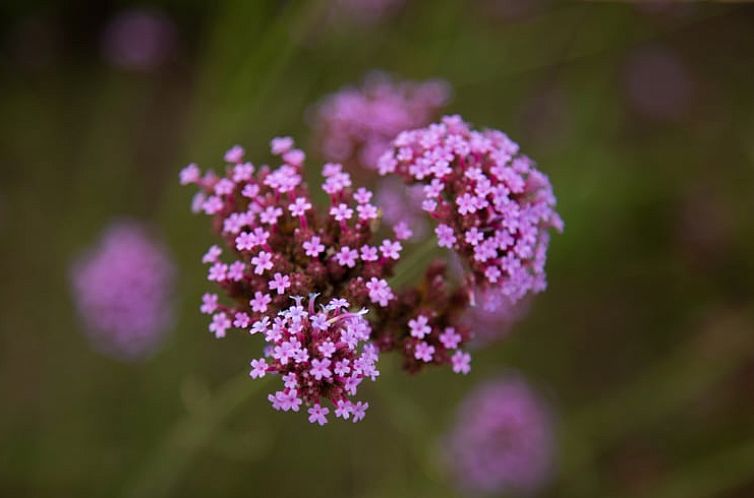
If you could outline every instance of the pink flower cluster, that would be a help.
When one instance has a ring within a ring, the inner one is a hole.
[[[390,141],[401,131],[427,125],[438,116],[439,111],[449,101],[450,89],[446,83],[438,80],[419,82],[402,81],[397,83],[384,73],[370,73],[361,88],[349,87],[327,97],[317,106],[314,123],[321,153],[327,160],[340,162],[350,167],[359,167],[375,170],[379,156],[390,146]]]
[[[518,145],[501,132],[494,130],[474,131],[458,116],[447,116],[439,123],[425,128],[402,132],[394,140],[391,148],[380,158],[378,166],[380,174],[398,174],[409,183],[422,185],[425,196],[421,206],[437,223],[435,230],[439,246],[455,251],[471,272],[467,277],[469,288],[489,292],[499,292],[513,304],[528,293],[542,291],[546,285],[544,268],[551,227],[562,231],[563,223],[554,209],[556,201],[548,178],[536,168],[530,159],[520,153]]]
[[[400,224],[395,227],[395,238],[377,238],[380,214],[368,189],[352,187],[352,181],[340,164],[328,163],[323,167],[323,189],[330,199],[324,215],[316,211],[302,176],[304,153],[296,148],[289,137],[273,139],[271,149],[284,163],[276,169],[244,162],[244,150],[237,146],[225,153],[226,171],[222,178],[211,171],[203,174],[194,163],[180,171],[181,184],[198,184],[200,191],[194,199],[194,210],[212,216],[214,227],[234,255],[223,260],[221,247],[212,245],[202,259],[208,266],[208,280],[220,286],[232,304],[223,304],[216,293],[205,293],[199,311],[212,316],[209,330],[216,338],[223,338],[231,328],[265,333],[270,346],[269,359],[254,360],[252,375],[260,376],[267,372],[298,376],[296,387],[287,387],[270,398],[276,408],[297,410],[302,402],[313,406],[312,421],[320,424],[329,410],[320,404],[320,398],[330,399],[336,409],[336,415],[360,420],[367,405],[348,402],[343,393],[356,392],[351,385],[364,376],[375,377],[377,372],[367,365],[377,358],[375,346],[366,345],[358,359],[342,347],[352,344],[342,333],[353,334],[357,342],[371,340],[383,351],[402,350],[409,370],[415,371],[425,364],[451,364],[455,372],[468,373],[470,357],[458,348],[471,336],[467,328],[454,326],[467,303],[463,292],[448,292],[437,270],[428,270],[423,288],[394,291],[388,281],[403,249],[401,241],[410,236],[410,230]],[[304,316],[290,315],[304,309],[299,303],[290,308],[291,296],[319,296],[330,303],[319,313],[314,313],[313,302]],[[411,334],[407,323],[421,307],[432,329],[420,337]],[[322,345],[337,361],[349,359],[351,376],[335,373],[335,361],[319,350]],[[372,323],[345,311],[350,307],[373,310]],[[317,385],[304,382],[303,376],[314,376]],[[292,355],[299,354],[299,363]]]
[[[93,346],[104,353],[125,360],[133,360],[145,357],[154,352],[161,342],[173,318],[171,301],[174,276],[174,266],[164,246],[153,238],[145,227],[133,221],[121,221],[109,226],[97,244],[72,265],[71,277],[74,300]]]
[[[350,298],[358,307],[370,304],[384,307],[395,297],[386,280],[400,256],[402,248],[399,240],[387,238],[378,243],[374,239],[373,225],[378,216],[378,208],[371,203],[372,193],[364,188],[353,191],[350,177],[339,164],[327,163],[322,171],[325,179],[322,188],[331,197],[326,217],[317,214],[302,178],[304,152],[294,148],[291,138],[279,138],[272,141],[272,152],[282,158],[283,165],[274,170],[267,166],[259,168],[243,160],[244,150],[237,146],[226,152],[225,159],[229,165],[225,176],[221,178],[210,172],[202,175],[195,164],[187,166],[180,174],[182,184],[195,183],[203,189],[194,200],[195,208],[213,217],[215,226],[235,255],[232,261],[221,261],[222,249],[213,245],[203,257],[203,262],[209,265],[207,280],[215,282],[237,303],[233,309],[217,304],[217,295],[205,295],[202,312],[214,315],[210,331],[222,338],[233,323],[252,323],[266,316],[273,316],[288,305],[290,297],[321,293],[324,297]],[[232,325],[243,329],[247,325]]]
[[[532,388],[519,376],[511,375],[490,380],[475,389],[462,403],[457,413],[457,422],[448,439],[448,459],[461,488],[473,494],[531,494],[543,485],[550,476],[553,466],[554,442],[551,415],[546,405]]]
[[[377,348],[369,342],[371,330],[369,322],[361,316],[368,311],[364,309],[357,313],[349,312],[349,302],[344,299],[333,299],[318,311],[315,306],[316,296],[312,295],[306,309],[302,304],[303,298],[295,298],[295,304],[283,311],[272,322],[266,317],[256,322],[251,329],[251,334],[263,334],[268,345],[265,357],[251,361],[251,378],[262,378],[268,373],[280,374],[285,388],[267,396],[274,409],[285,411],[298,411],[303,402],[311,406],[308,410],[310,422],[325,425],[330,409],[321,404],[326,399],[332,403],[335,416],[357,422],[364,418],[368,403],[351,401],[350,397],[356,394],[358,386],[364,378],[375,380],[379,373],[375,366],[378,357]]]

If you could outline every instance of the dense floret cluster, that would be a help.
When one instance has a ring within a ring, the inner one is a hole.
[[[436,222],[435,232],[439,246],[456,251],[468,269],[467,282],[469,287],[486,293],[498,292],[513,304],[528,293],[542,291],[546,285],[544,268],[549,240],[549,229],[562,230],[563,223],[554,209],[556,201],[548,178],[536,168],[531,160],[520,153],[518,145],[501,132],[494,130],[474,131],[459,116],[447,116],[440,123],[424,128],[399,133],[391,147],[380,159],[378,166],[381,175],[397,174],[409,183],[423,185],[425,196],[421,206]]]
[[[309,405],[309,422],[325,425],[330,409],[323,405],[324,400],[330,400],[335,416],[359,422],[364,416],[369,403],[351,400],[364,378],[375,380],[379,374],[375,364],[378,357],[377,348],[369,342],[371,330],[370,323],[362,317],[368,310],[363,309],[356,313],[348,311],[349,303],[343,299],[334,299],[317,310],[315,303],[316,296],[312,296],[305,308],[302,297],[296,298],[295,303],[272,320],[266,317],[252,325],[251,334],[263,334],[267,345],[265,357],[251,360],[251,378],[260,378],[271,373],[280,375],[284,384],[283,389],[267,396],[274,409],[285,411],[298,411],[302,403]]]
[[[205,293],[199,310],[211,316],[210,331],[217,338],[225,337],[231,328],[264,333],[268,343],[268,355],[252,364],[252,377],[274,372],[288,377],[286,388],[272,395],[273,407],[297,411],[301,402],[312,406],[311,422],[322,423],[329,411],[319,400],[330,399],[338,415],[360,421],[367,404],[351,404],[344,396],[364,377],[374,378],[377,370],[367,366],[377,360],[377,350],[402,352],[406,369],[416,371],[428,364],[449,364],[456,373],[469,373],[471,357],[459,348],[471,338],[470,330],[458,323],[468,304],[467,291],[448,288],[444,265],[430,266],[421,285],[394,291],[389,281],[403,249],[402,242],[412,234],[405,222],[394,225],[394,237],[378,237],[382,211],[374,204],[372,191],[355,187],[340,164],[330,162],[323,167],[323,189],[330,199],[324,215],[317,211],[302,176],[304,155],[288,137],[273,139],[270,149],[284,163],[275,169],[245,162],[243,149],[236,145],[225,154],[226,171],[222,177],[210,171],[203,174],[194,163],[181,170],[181,184],[196,184],[200,189],[193,202],[194,210],[211,216],[215,227],[233,256],[223,259],[223,248],[213,245],[201,259],[208,267],[208,280],[220,286],[229,299],[221,300],[217,293]],[[337,360],[349,360],[351,375],[335,374],[333,359],[320,355],[321,337],[330,337],[325,348],[336,347]],[[352,331],[358,342],[368,341],[357,358],[343,348],[342,330]],[[312,299],[309,311],[299,316],[302,296],[317,296],[328,304],[317,314]],[[307,384],[306,376],[316,376],[316,371],[323,375],[315,385]],[[346,310],[370,311],[369,320]],[[326,333],[319,327],[324,323],[331,323]],[[282,350],[291,353],[277,357]],[[298,302],[291,308],[291,298]]]

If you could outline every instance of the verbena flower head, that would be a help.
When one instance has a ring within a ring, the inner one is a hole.
[[[197,165],[188,165],[180,174],[182,184],[196,183],[201,189],[194,207],[211,217],[215,228],[223,238],[229,254],[225,258],[220,247],[212,246],[201,260],[208,265],[208,279],[221,287],[233,301],[233,306],[205,307],[205,313],[224,314],[229,317],[244,312],[252,323],[265,317],[271,318],[290,305],[290,296],[320,295],[322,299],[345,298],[358,307],[368,306],[385,307],[395,298],[386,280],[399,258],[402,247],[396,239],[376,237],[378,210],[370,201],[373,194],[365,189],[353,189],[350,177],[339,164],[329,163],[323,167],[324,182],[321,188],[329,195],[329,205],[323,214],[316,211],[302,176],[304,153],[296,148],[288,137],[272,141],[272,151],[280,156],[283,164],[275,169],[266,166],[256,167],[243,159],[244,150],[237,146],[226,152],[226,174],[221,177],[209,172],[202,176]],[[221,319],[219,329],[212,332],[221,338],[227,329]]]
[[[449,85],[437,79],[423,82],[393,81],[387,74],[374,72],[368,75],[362,87],[358,88],[349,87],[325,98],[316,110],[314,123],[322,155],[328,160],[340,162],[350,167],[363,167],[374,170],[380,156],[389,146],[392,139],[401,131],[427,125],[438,116],[440,109],[447,104],[450,96]]]
[[[280,374],[284,387],[268,397],[274,409],[285,411],[299,411],[302,404],[308,405],[309,421],[321,425],[327,423],[329,413],[348,421],[359,422],[364,416],[369,403],[351,400],[364,378],[375,380],[379,373],[375,365],[378,357],[377,348],[369,342],[371,330],[370,323],[362,316],[368,311],[350,312],[348,300],[332,299],[329,303],[318,308],[315,303],[316,296],[310,296],[307,305],[302,297],[297,297],[289,308],[280,312],[274,320],[264,319],[256,322],[251,330],[252,334],[263,334],[267,343],[265,357],[251,361],[251,378],[261,378],[268,374]],[[327,407],[324,401],[329,401],[331,406]]]
[[[514,374],[488,381],[475,389],[462,403],[457,413],[457,422],[447,440],[448,459],[460,487],[469,492],[488,494],[531,493],[543,485],[550,476],[553,466],[554,441],[551,415],[547,406],[523,379]]]
[[[323,165],[323,188],[330,201],[322,213],[314,205],[302,177],[304,156],[289,137],[273,139],[271,150],[283,162],[277,169],[245,162],[243,148],[236,146],[225,152],[225,174],[203,173],[193,163],[180,172],[180,183],[198,185],[201,191],[194,197],[193,208],[210,216],[227,249],[212,245],[201,259],[208,267],[207,280],[219,285],[228,299],[221,300],[216,293],[205,293],[199,311],[211,316],[209,331],[217,338],[225,337],[230,329],[275,331],[268,339],[274,356],[275,347],[289,348],[278,341],[290,342],[290,335],[302,336],[297,351],[312,343],[319,347],[316,337],[327,337],[316,325],[333,319],[331,345],[342,352],[342,345],[334,339],[345,328],[361,327],[358,341],[372,340],[381,351],[401,351],[406,369],[416,371],[427,364],[446,364],[462,375],[470,370],[470,356],[459,348],[471,337],[468,329],[457,324],[468,302],[466,292],[447,288],[444,265],[432,265],[427,271],[422,285],[394,291],[388,281],[403,251],[402,241],[411,235],[404,223],[394,226],[395,237],[378,236],[380,213],[369,190],[354,187],[350,177],[337,162]],[[335,366],[307,350],[312,365],[301,363],[302,371],[291,372],[262,357],[251,370],[259,375],[270,370],[284,375],[320,372],[326,378],[316,386],[297,385],[295,398],[312,406],[314,422],[322,422],[329,410],[319,400],[328,399],[337,406],[342,399],[324,370]],[[317,296],[329,308],[318,315],[298,302],[291,308],[291,297],[301,300],[301,296]],[[307,311],[306,320],[281,322],[289,313]],[[412,320],[426,321],[423,334],[412,333]],[[298,407],[289,389],[273,395],[276,401],[282,396]],[[367,405],[353,404],[353,419],[360,419]],[[345,312],[349,309],[369,310],[369,320]],[[361,353],[376,359],[376,348],[366,345]],[[357,367],[356,375],[373,376],[366,367]]]
[[[164,246],[151,237],[147,229],[135,222],[125,222],[114,223],[106,230],[97,244],[74,263],[71,273],[73,297],[79,313],[94,347],[106,354],[125,360],[137,359],[150,355],[160,344],[173,319],[171,298],[173,289],[174,267]]]
[[[475,131],[458,116],[447,116],[439,123],[423,128],[400,133],[393,142],[391,148],[380,158],[378,166],[380,174],[398,174],[408,183],[422,185],[425,193],[423,208],[436,223],[435,232],[439,246],[455,251],[468,269],[467,284],[470,289],[478,289],[485,293],[498,292],[513,304],[528,293],[542,291],[546,285],[544,268],[549,240],[549,229],[562,230],[563,223],[554,209],[556,201],[548,178],[536,168],[531,160],[520,153],[518,145],[501,132],[495,130]]]

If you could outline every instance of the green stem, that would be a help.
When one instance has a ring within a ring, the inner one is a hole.
[[[123,495],[128,498],[152,498],[168,496],[175,488],[176,484],[200,451],[208,446],[216,432],[246,400],[259,391],[267,379],[253,381],[245,374],[241,376],[232,378],[219,388],[217,394],[202,408],[191,411],[175,423],[166,436],[147,459]]]

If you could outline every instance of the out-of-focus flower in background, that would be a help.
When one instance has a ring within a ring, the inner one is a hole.
[[[629,55],[623,68],[623,83],[625,95],[630,108],[640,115],[654,121],[673,121],[683,118],[690,110],[695,93],[695,85],[692,74],[679,55],[668,47],[652,45],[637,49]]]
[[[173,321],[172,301],[174,286],[174,265],[165,247],[152,236],[147,228],[136,221],[117,221],[106,229],[99,241],[74,263],[71,270],[71,278],[73,297],[87,334],[94,348],[108,355],[125,360],[134,360],[147,357],[159,347]]]
[[[177,30],[172,20],[162,11],[150,8],[134,8],[118,13],[107,25],[102,36],[102,54],[107,63],[119,69],[134,71],[152,71],[165,64],[174,53],[177,45]]]
[[[498,293],[483,293],[479,292],[476,306],[468,308],[463,320],[474,332],[474,338],[473,343],[477,346],[483,346],[505,338],[511,330],[512,327],[526,315],[530,307],[531,298],[525,298],[514,303]]]
[[[422,189],[419,185],[406,187],[397,178],[386,178],[379,181],[376,196],[377,203],[380,207],[383,218],[391,227],[403,222],[411,230],[412,234],[408,240],[421,240],[427,234],[428,224],[421,209],[421,203],[423,199]]]
[[[326,160],[343,163],[347,168],[356,168],[375,170],[380,155],[388,149],[390,142],[399,132],[425,126],[434,120],[450,99],[451,89],[445,81],[431,80],[420,82],[395,80],[386,73],[375,71],[367,75],[361,87],[346,87],[324,98],[313,111],[312,120],[317,143],[321,154]]]
[[[552,414],[544,401],[521,376],[515,373],[509,373],[500,377],[488,380],[473,390],[462,402],[457,412],[455,425],[445,441],[449,466],[460,488],[471,493],[494,494],[524,494],[533,492],[542,487],[551,475],[554,467],[554,443]]]

